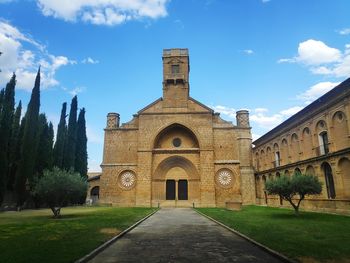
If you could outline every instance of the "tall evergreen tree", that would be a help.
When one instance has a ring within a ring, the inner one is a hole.
[[[75,161],[75,157],[77,129],[77,96],[74,96],[71,103],[69,118],[67,134],[67,143],[65,149],[64,159],[63,164],[64,162],[64,168],[68,170],[75,167],[74,163]]]
[[[6,90],[2,89],[0,91],[0,120],[1,118],[2,110],[3,106],[4,96],[5,91]]]
[[[9,164],[8,179],[7,186],[8,190],[13,190],[13,186],[17,168],[20,157],[20,145],[21,141],[20,128],[20,121],[22,108],[22,104],[20,100],[19,103],[16,109],[13,120],[11,136],[9,148]]]
[[[1,115],[0,124],[0,204],[2,203],[6,190],[7,176],[9,168],[8,156],[9,152],[9,145],[14,112],[14,104],[15,106],[14,97],[15,93],[16,77],[14,73],[10,81],[6,86],[3,99]]]
[[[77,123],[77,133],[76,148],[75,167],[75,171],[80,173],[81,176],[87,179],[87,157],[88,159],[87,152],[87,142],[86,127],[85,114],[85,110],[86,109],[82,108],[79,113],[79,115]]]
[[[57,132],[56,140],[53,151],[53,159],[54,165],[62,169],[63,169],[63,160],[66,138],[67,133],[66,116],[66,111],[67,103],[63,103],[61,112],[60,121],[58,125]]]
[[[48,149],[51,149],[48,154],[49,154],[48,163],[48,168],[50,171],[53,167],[54,163],[53,164],[54,158],[53,153],[54,135],[54,130],[52,122],[50,120],[48,128]]]
[[[27,108],[27,111],[25,115],[25,122],[23,138],[21,149],[21,158],[16,175],[15,186],[17,197],[17,205],[22,206],[26,198],[26,187],[27,179],[30,184],[33,183],[34,170],[37,152],[38,142],[38,126],[40,103],[40,68],[39,68],[35,81],[34,87],[32,91],[31,98]]]
[[[51,169],[52,167],[52,151],[53,153],[52,144],[53,139],[50,128],[45,115],[43,113],[39,115],[39,130],[38,128],[39,136],[39,141],[37,154],[36,165],[35,169],[38,177],[40,178],[43,174],[44,169]],[[51,122],[50,125],[52,126]]]

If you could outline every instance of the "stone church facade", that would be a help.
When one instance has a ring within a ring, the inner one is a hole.
[[[165,49],[163,53],[163,96],[139,111],[134,115],[132,120],[126,123],[119,124],[119,113],[108,113],[105,131],[103,161],[101,165],[102,172],[97,181],[99,188],[99,202],[119,206],[140,206],[225,207],[231,204],[250,204],[255,203],[255,187],[251,153],[252,142],[248,111],[243,110],[237,112],[237,125],[221,119],[220,115],[201,103],[190,97],[189,78],[190,67],[188,49]]]
[[[165,49],[163,53],[163,96],[136,113],[132,120],[120,125],[118,113],[108,113],[105,131],[102,174],[94,174],[90,177],[88,198],[94,202],[119,206],[224,207],[239,208],[241,204],[253,204],[283,207],[290,207],[289,203],[274,195],[268,195],[265,189],[266,180],[297,172],[316,175],[323,184],[322,194],[309,197],[301,204],[302,209],[335,212],[350,213],[350,79],[348,79],[252,143],[248,111],[238,111],[236,117],[236,125],[222,119],[218,113],[190,97],[189,80],[189,57],[187,49]]]

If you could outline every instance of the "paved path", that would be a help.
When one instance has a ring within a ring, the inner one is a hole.
[[[265,262],[272,263],[281,261],[275,258],[266,252],[242,238],[188,208],[165,209],[163,208],[99,254],[89,262],[97,263],[122,262],[150,262],[154,263],[163,262],[189,262],[193,263],[200,262],[204,263],[209,262]]]

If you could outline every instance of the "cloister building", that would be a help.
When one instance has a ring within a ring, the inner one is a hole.
[[[253,156],[255,170],[256,200],[257,204],[276,206],[289,206],[288,202],[284,203],[278,196],[271,196],[267,194],[264,188],[267,179],[286,175],[291,175],[296,172],[316,175],[323,184],[322,195],[309,197],[302,203],[302,207],[307,209],[345,212],[350,210],[350,123],[349,119],[350,115],[350,78],[342,83],[266,134],[254,141]]]

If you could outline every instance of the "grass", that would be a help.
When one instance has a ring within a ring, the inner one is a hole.
[[[64,262],[73,262],[91,251],[103,243],[142,218],[154,210],[149,208],[124,208],[102,207],[71,207],[62,209],[62,219],[53,219],[51,210],[46,209],[38,210],[31,210],[19,212],[0,212],[0,262]]]
[[[310,260],[315,261],[350,262],[350,217],[346,216],[327,214],[308,212],[300,212],[300,216],[295,216],[293,210],[267,207],[251,206],[246,206],[240,211],[233,211],[217,208],[198,208],[197,210],[248,236],[253,239],[293,259],[304,261]]]

